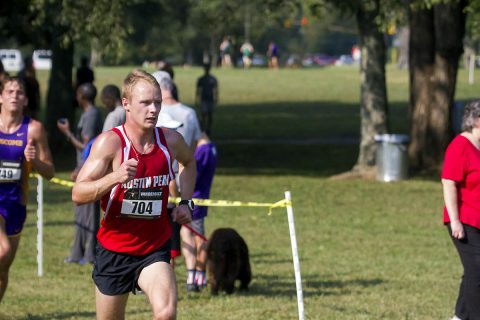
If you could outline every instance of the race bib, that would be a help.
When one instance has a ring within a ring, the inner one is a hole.
[[[19,181],[21,177],[21,164],[20,162],[12,161],[8,161],[2,160],[4,161],[0,161],[0,182],[8,182]]]
[[[149,219],[156,219],[161,216],[162,206],[162,193],[163,193],[161,188],[141,188],[139,189],[129,189],[125,191],[121,209],[121,215],[125,217]]]

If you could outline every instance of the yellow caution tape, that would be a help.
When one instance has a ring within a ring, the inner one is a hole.
[[[291,206],[291,201],[287,201],[286,199],[283,199],[274,203],[243,202],[239,201],[219,200],[205,199],[193,198],[195,205],[204,206],[215,207],[213,206],[222,207],[268,207],[269,209],[268,215],[272,215],[272,209],[277,208]],[[169,197],[169,203],[178,203],[182,198]]]
[[[277,208],[282,208],[287,207],[292,205],[291,201],[283,199],[274,203],[243,202],[239,201],[222,200],[202,199],[197,198],[193,198],[195,205],[213,207],[268,207],[268,215],[272,215],[272,209]],[[69,187],[74,187],[74,182],[64,180],[54,177],[48,181],[53,183]],[[169,197],[169,203],[178,203],[182,198],[176,197]],[[38,174],[30,174],[30,178],[35,178],[39,176]]]
[[[74,182],[64,180],[54,177],[50,180],[48,181],[61,185],[69,187],[73,187],[74,186]]]
[[[54,177],[49,180],[49,181],[53,183],[69,187],[73,187],[75,182],[69,181],[64,180]],[[36,178],[40,176],[40,175],[36,173],[32,173],[28,176],[31,178]]]

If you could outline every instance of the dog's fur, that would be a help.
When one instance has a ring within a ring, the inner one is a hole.
[[[232,228],[221,228],[214,231],[209,240],[207,250],[207,266],[212,295],[218,294],[219,290],[223,290],[228,294],[233,293],[235,280],[239,279],[241,283],[240,290],[248,290],[248,286],[251,280],[251,269],[249,259],[248,247],[243,238]]]

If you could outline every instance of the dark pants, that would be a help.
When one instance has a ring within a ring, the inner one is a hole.
[[[463,320],[480,320],[480,229],[464,224],[465,238],[460,240],[452,238],[452,240],[459,254],[464,270],[457,300],[455,311],[456,316]],[[451,237],[451,228],[449,223],[448,225],[448,230]]]
[[[177,251],[179,254],[181,251],[181,241],[180,234],[181,224],[179,224],[173,221],[172,216],[172,212],[174,207],[170,207],[172,208],[168,208],[168,213],[169,215],[172,228],[171,245],[171,250]]]
[[[75,235],[73,244],[70,253],[70,259],[74,261],[80,261],[82,258],[87,262],[93,263],[95,258],[96,237],[99,227],[100,208],[99,201],[77,206],[75,206]]]

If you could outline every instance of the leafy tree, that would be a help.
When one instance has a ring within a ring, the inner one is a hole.
[[[73,125],[74,121],[72,73],[73,63],[74,43],[81,41],[90,41],[94,39],[98,50],[102,52],[122,52],[124,40],[132,28],[121,18],[128,5],[139,1],[118,0],[114,1],[102,0],[31,0],[29,7],[31,14],[35,17],[31,27],[39,29],[50,35],[52,54],[52,67],[50,75],[47,100],[46,127],[49,134],[49,140],[54,150],[60,145],[63,140],[57,129],[56,122],[59,117],[68,117]]]
[[[198,46],[203,53],[207,53],[211,56],[213,61],[216,61],[218,46],[224,36],[231,36],[234,48],[234,54],[237,54],[240,46],[247,37],[254,45],[257,52],[261,52],[263,47],[266,52],[268,41],[272,40],[269,31],[279,26],[283,27],[284,20],[297,14],[299,6],[299,2],[295,0],[290,1],[278,0],[250,0],[246,1],[222,0],[198,0],[192,2],[191,10],[191,19],[190,23],[195,30],[202,30],[197,34]]]

